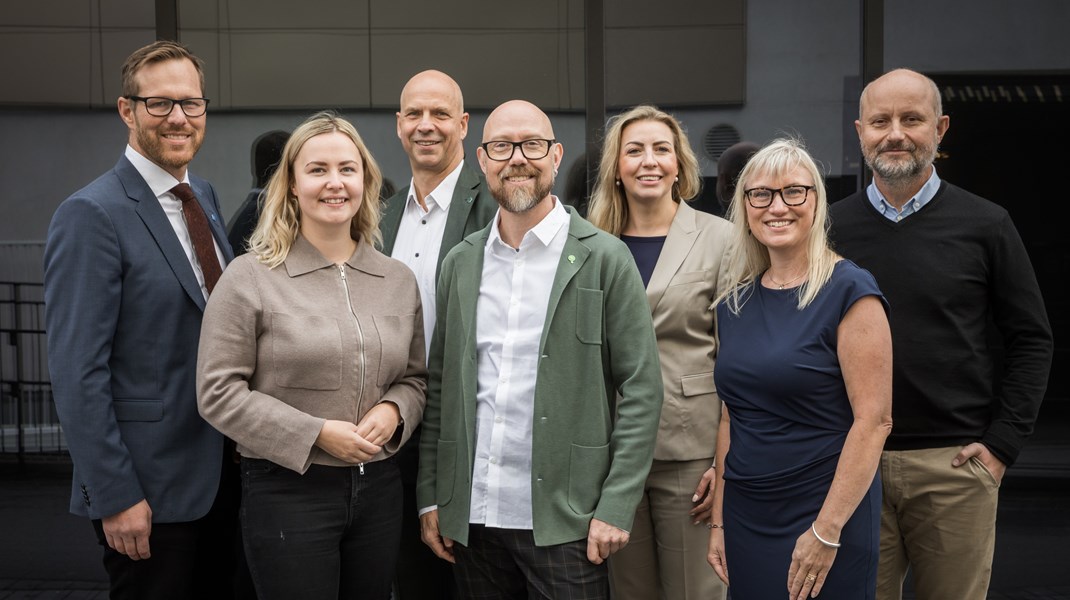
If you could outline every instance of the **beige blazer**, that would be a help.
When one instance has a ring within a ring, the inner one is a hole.
[[[658,460],[694,460],[713,457],[721,404],[716,392],[713,375],[717,344],[714,328],[714,312],[709,309],[726,266],[730,224],[722,218],[700,212],[681,202],[648,285],[647,292],[659,351],[664,388],[664,397],[654,458]]]

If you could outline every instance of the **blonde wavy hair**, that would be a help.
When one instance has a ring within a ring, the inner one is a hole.
[[[679,179],[671,188],[674,201],[688,201],[699,195],[702,181],[697,158],[680,123],[671,115],[652,105],[640,105],[610,119],[604,139],[599,170],[595,188],[590,200],[587,218],[596,226],[618,237],[627,223],[629,215],[627,202],[622,186],[616,185],[619,178],[619,163],[623,130],[632,123],[642,121],[654,121],[664,123],[673,134],[673,144],[678,163]]]
[[[381,243],[379,224],[381,212],[379,196],[383,181],[380,169],[355,128],[349,121],[330,111],[324,111],[311,116],[293,131],[283,150],[279,165],[269,181],[263,196],[261,216],[249,240],[249,249],[263,263],[273,269],[285,260],[300,229],[300,208],[297,198],[291,193],[295,180],[294,162],[307,140],[322,134],[336,132],[344,134],[354,142],[362,161],[363,181],[363,198],[357,213],[351,221],[351,237],[361,243],[376,245]]]
[[[727,284],[713,304],[725,302],[733,314],[738,314],[761,276],[770,266],[769,250],[751,234],[748,224],[745,193],[750,181],[760,175],[781,178],[801,166],[809,173],[814,183],[815,212],[806,251],[808,260],[807,279],[798,290],[798,309],[802,310],[811,303],[831,277],[834,266],[840,257],[830,248],[828,241],[829,218],[827,196],[823,178],[814,160],[807,151],[801,139],[779,138],[770,142],[751,157],[740,174],[727,217],[732,225],[731,258],[725,278]]]

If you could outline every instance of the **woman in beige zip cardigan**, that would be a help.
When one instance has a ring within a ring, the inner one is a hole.
[[[716,352],[713,317],[709,307],[717,293],[730,225],[721,218],[695,211],[684,201],[697,196],[701,182],[697,160],[678,121],[653,106],[638,106],[612,120],[607,130],[597,186],[591,200],[589,218],[597,226],[620,237],[632,250],[647,290],[659,352],[664,388],[664,397],[654,459],[632,529],[629,544],[608,560],[614,600],[685,599],[721,600],[726,589],[706,562],[709,517],[715,472],[713,465],[720,407],[713,380],[713,362]]]
[[[250,240],[251,252],[232,262],[209,299],[202,327],[198,363],[198,403],[203,417],[237,443],[242,465],[242,529],[251,573],[260,599],[388,598],[401,532],[401,481],[394,455],[423,415],[426,379],[420,298],[414,276],[404,264],[380,254],[372,245],[378,234],[380,171],[352,124],[330,113],[319,113],[296,128],[285,147],[282,160],[267,189],[261,218]]]

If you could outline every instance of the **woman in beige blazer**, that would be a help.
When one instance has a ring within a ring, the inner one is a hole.
[[[629,544],[608,561],[614,600],[683,599],[723,599],[726,590],[706,562],[709,514],[715,473],[713,464],[720,409],[713,378],[713,362],[717,349],[711,302],[717,296],[730,226],[724,219],[694,210],[684,202],[697,196],[701,181],[697,160],[677,119],[651,106],[639,106],[610,120],[603,148],[598,182],[590,203],[589,219],[597,226],[620,237],[632,250],[647,290],[659,350],[664,388],[664,399],[654,460],[634,521]]]
[[[202,416],[239,445],[243,488],[242,529],[250,570],[260,598],[336,599],[341,598],[388,598],[401,532],[401,481],[394,455],[423,415],[426,383],[421,307],[415,278],[404,264],[380,254],[373,245],[378,234],[380,171],[352,124],[330,113],[319,113],[293,131],[266,191],[262,216],[250,240],[251,251],[230,264],[209,299],[202,326],[198,362],[198,402]]]

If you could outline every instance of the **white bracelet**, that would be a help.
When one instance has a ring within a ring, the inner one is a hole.
[[[811,528],[812,532],[816,539],[824,545],[833,548],[837,548],[841,547],[841,543],[836,542],[836,543],[828,541],[824,539],[817,533],[816,528],[816,522],[813,522]]]

